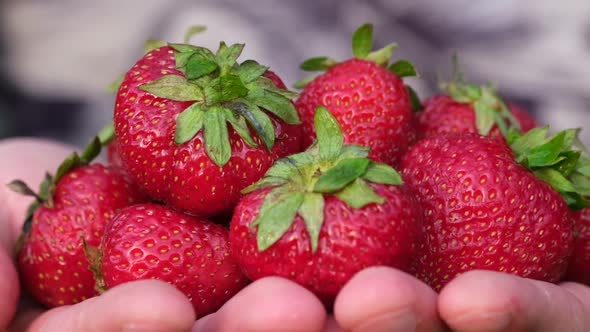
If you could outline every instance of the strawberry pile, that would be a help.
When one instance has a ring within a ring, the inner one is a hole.
[[[354,33],[352,43],[353,58],[340,62],[327,57],[314,57],[301,64],[303,70],[324,72],[296,83],[301,93],[290,92],[277,74],[254,60],[237,61],[245,45],[220,43],[216,51],[187,43],[157,43],[125,75],[117,91],[113,120],[80,154],[74,153],[52,174],[48,173],[37,194],[18,179],[10,184],[11,189],[34,197],[18,246],[18,263],[24,285],[38,301],[50,307],[77,303],[123,283],[141,279],[158,279],[174,285],[192,302],[198,317],[212,313],[251,281],[268,276],[286,277],[311,290],[330,308],[340,289],[355,273],[370,266],[385,265],[411,273],[438,291],[460,273],[476,269],[493,270],[550,282],[569,280],[590,284],[590,158],[577,137],[579,128],[552,133],[524,110],[503,100],[492,86],[468,83],[456,69],[452,81],[441,84],[441,92],[422,101],[402,79],[418,73],[406,59],[388,63],[396,44],[373,51],[372,26],[366,23]],[[93,160],[107,144],[109,166]]]

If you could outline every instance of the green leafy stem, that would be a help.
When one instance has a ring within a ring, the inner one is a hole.
[[[244,44],[235,44],[228,46],[222,41],[215,54],[206,48],[187,44],[169,44],[174,49],[176,66],[184,75],[167,75],[139,87],[141,89],[159,97],[177,101],[189,101],[194,102],[177,117],[174,139],[177,145],[190,141],[198,132],[203,131],[206,153],[220,167],[226,164],[231,156],[231,145],[228,132],[228,124],[250,147],[258,147],[256,141],[251,135],[250,127],[264,144],[267,149],[271,150],[275,142],[275,129],[267,112],[271,113],[288,124],[299,124],[300,120],[291,101],[297,94],[288,90],[279,88],[269,79],[262,75],[269,69],[252,60],[247,60],[238,64],[237,60],[244,48]]]
[[[243,193],[249,193],[265,188],[272,188],[265,198],[258,215],[250,226],[258,227],[257,242],[259,250],[263,251],[279,240],[284,233],[288,230],[297,214],[302,217],[310,237],[312,252],[317,250],[320,230],[324,220],[325,195],[333,195],[354,209],[360,209],[371,203],[382,204],[386,200],[377,194],[369,183],[376,183],[392,185],[403,184],[400,174],[388,165],[372,161],[368,157],[369,149],[356,145],[344,145],[342,131],[336,120],[326,108],[318,107],[315,113],[314,123],[317,134],[316,142],[306,151],[280,159],[270,168],[262,179],[245,189]]]

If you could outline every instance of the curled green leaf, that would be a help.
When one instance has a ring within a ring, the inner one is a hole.
[[[103,146],[108,145],[113,140],[115,136],[115,132],[114,123],[111,121],[101,129],[97,135],[98,138],[100,142]]]
[[[352,39],[352,49],[354,57],[362,59],[366,58],[371,51],[373,46],[373,26],[369,23],[365,23],[358,28],[354,33]]]
[[[246,98],[245,99],[254,104],[274,114],[284,121],[289,124],[300,124],[301,122],[294,106],[289,99],[277,93],[263,89],[254,88],[250,90]]]
[[[249,92],[237,75],[229,74],[220,76],[212,80],[204,89],[205,98],[207,105],[212,105],[235,100],[235,99],[246,96]]]
[[[307,71],[325,71],[337,64],[337,61],[327,57],[323,56],[319,57],[314,57],[306,60],[300,65],[300,69]]]
[[[203,125],[204,133],[205,147],[207,154],[216,165],[223,167],[228,162],[231,157],[231,148],[225,114],[223,108],[219,106],[213,106],[207,111],[207,114],[204,118]]]
[[[237,114],[232,110],[228,108],[224,108],[226,114],[225,116],[227,120],[232,126],[233,130],[238,134],[247,145],[254,148],[258,147],[258,145],[252,137],[249,129],[246,122],[245,118]]]
[[[275,130],[272,122],[267,114],[262,111],[259,107],[241,98],[237,103],[232,104],[232,109],[241,114],[246,120],[262,140],[269,151],[273,149],[275,138]]]
[[[194,53],[187,61],[185,71],[186,76],[188,80],[193,80],[209,74],[216,70],[218,67],[217,63],[214,60],[201,57]]]
[[[203,92],[199,86],[191,83],[184,77],[177,75],[166,75],[149,83],[138,86],[142,90],[148,92],[155,96],[177,101],[202,101],[204,97]]]
[[[336,158],[340,153],[344,142],[344,138],[340,126],[338,122],[328,109],[322,106],[317,106],[314,117],[314,123],[320,155],[321,158],[326,160]]]
[[[179,115],[176,120],[176,127],[174,136],[175,142],[178,145],[182,144],[189,141],[202,129],[205,116],[205,110],[201,104],[194,103],[183,111]]]
[[[303,204],[304,194],[300,192],[287,192],[274,195],[271,193],[266,198],[262,206],[259,214],[252,225],[258,226],[257,233],[257,245],[259,251],[264,251],[279,240],[290,227],[300,206]]]
[[[192,38],[192,37],[205,31],[206,30],[206,26],[202,25],[194,25],[189,27],[185,33],[184,37],[183,39],[184,43],[188,44]]]
[[[224,42],[220,42],[219,48],[215,56],[218,64],[222,71],[227,70],[233,67],[241,54],[245,45],[246,44],[234,44],[228,47]]]
[[[360,179],[356,179],[349,185],[345,187],[341,190],[335,193],[336,197],[337,197],[351,207],[357,209],[363,208],[365,206],[372,203],[383,204],[385,201],[385,199],[377,194],[375,192],[371,186],[367,184],[364,180]]]
[[[366,58],[368,60],[376,63],[381,66],[387,66],[388,62],[392,55],[394,50],[399,47],[396,43],[392,43],[380,49],[372,52],[367,55]]]
[[[318,246],[318,242],[319,236],[324,219],[324,207],[325,203],[323,195],[318,193],[305,193],[304,196],[303,201],[298,211],[299,215],[303,218],[306,228],[310,238],[312,253],[316,253]]]
[[[244,84],[250,83],[263,75],[268,69],[268,67],[260,65],[256,61],[252,60],[246,60],[237,67],[237,73],[240,78]]]
[[[418,76],[418,72],[417,71],[412,63],[406,60],[399,60],[389,66],[389,71],[393,72],[395,74],[399,77],[405,77]]]
[[[370,163],[362,177],[366,180],[375,183],[385,184],[392,185],[399,185],[403,184],[403,180],[401,175],[395,169],[388,165],[382,163],[370,162]]]
[[[326,171],[325,173],[321,174],[318,180],[315,184],[313,190],[319,193],[333,193],[342,189],[365,173],[369,165],[370,160],[366,158],[356,158],[354,159],[344,159],[340,161],[334,166]]]

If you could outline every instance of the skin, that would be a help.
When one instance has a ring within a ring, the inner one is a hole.
[[[63,331],[118,331],[133,332],[180,331],[206,332],[211,331],[279,331],[295,332],[427,331],[485,332],[498,331],[590,331],[590,288],[576,283],[551,284],[493,272],[475,271],[463,274],[450,283],[438,294],[412,276],[387,267],[374,267],[361,271],[348,282],[337,297],[333,314],[328,315],[319,300],[310,292],[288,280],[275,277],[265,278],[252,283],[229,301],[217,312],[195,322],[195,316],[190,302],[174,287],[158,281],[139,281],[118,286],[97,297],[78,304],[45,311],[26,299],[20,299],[18,281],[10,249],[14,244],[28,201],[0,186],[0,330],[44,332]],[[72,148],[58,143],[38,140],[15,139],[0,141],[0,181],[6,183],[14,178],[20,178],[35,186],[41,179],[42,170],[52,170]]]

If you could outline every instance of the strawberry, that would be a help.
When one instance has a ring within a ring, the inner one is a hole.
[[[115,139],[114,141],[110,143],[107,147],[107,156],[108,164],[112,167],[117,168],[123,170],[125,169],[124,166],[119,150],[119,145],[118,143]]]
[[[94,279],[84,252],[84,242],[94,246],[100,243],[105,227],[112,215],[122,208],[143,200],[143,196],[131,184],[130,179],[116,169],[111,169],[97,163],[88,164],[98,153],[101,143],[96,139],[81,155],[75,153],[60,166],[55,176],[47,175],[38,195],[20,181],[13,181],[10,185],[13,189],[22,193],[34,196],[36,200],[31,206],[23,234],[19,240],[18,265],[24,285],[37,300],[48,307],[73,304],[96,295]]]
[[[512,103],[507,103],[508,108],[518,123],[521,132],[526,133],[534,128],[539,126],[536,120],[532,114],[520,106],[516,104]]]
[[[405,186],[401,185],[401,176],[389,166],[368,160],[368,149],[355,145],[343,145],[343,137],[337,122],[326,108],[321,107],[314,113],[318,140],[307,151],[278,160],[268,171],[265,177],[245,190],[248,194],[242,198],[236,209],[230,225],[230,240],[232,253],[248,277],[255,280],[264,277],[274,275],[291,279],[312,291],[329,307],[343,285],[357,272],[369,266],[386,265],[408,271],[415,251],[415,241],[420,221],[418,207]]]
[[[162,201],[179,210],[204,217],[209,217],[230,212],[240,197],[240,190],[259,179],[275,159],[301,150],[301,130],[297,113],[290,99],[296,95],[284,89],[284,85],[276,75],[263,66],[251,60],[236,63],[244,44],[226,45],[223,41],[215,54],[206,48],[185,44],[171,44],[150,50],[128,71],[118,90],[114,114],[116,134],[123,164],[139,186],[156,200]]]
[[[473,102],[461,102],[448,95],[441,94],[433,96],[425,100],[423,110],[416,113],[416,119],[418,134],[420,138],[449,133],[478,133],[501,138],[502,134],[498,126],[492,123],[484,124],[479,124],[477,119],[478,115],[474,107]],[[522,132],[526,132],[537,126],[535,119],[528,113],[522,109],[513,105],[509,105],[508,110]],[[493,124],[491,128],[483,128],[489,124]]]
[[[537,128],[522,136],[512,131],[507,139],[510,146],[495,139],[472,133],[452,134],[429,137],[419,142],[404,156],[403,165],[404,180],[416,193],[425,215],[422,231],[424,238],[418,250],[420,256],[415,265],[415,274],[438,291],[459,273],[474,269],[493,270],[515,274],[524,277],[554,282],[560,281],[566,270],[573,243],[572,216],[569,208],[580,208],[588,204],[571,181],[575,176],[581,176],[580,152],[570,149],[575,140],[576,130],[565,130],[545,139],[548,128]]]
[[[566,278],[568,280],[582,283],[590,286],[590,208],[586,208],[577,212],[574,215],[574,247],[572,256],[569,263]]]
[[[371,148],[370,158],[393,166],[397,165],[402,155],[414,141],[415,133],[412,117],[412,103],[411,94],[400,77],[416,75],[414,67],[407,61],[401,60],[387,67],[389,59],[396,44],[391,44],[380,50],[372,52],[372,26],[366,23],[354,33],[352,46],[354,58],[339,63],[326,57],[320,57],[309,59],[301,65],[302,69],[312,71],[327,71],[313,79],[306,79],[297,85],[305,87],[295,103],[303,124],[304,145],[308,146],[315,140],[314,125],[314,113],[317,106],[323,106],[329,109],[339,123],[344,133],[345,142],[349,144],[357,144]]]
[[[462,132],[477,133],[485,136],[502,137],[508,134],[510,127],[524,133],[537,126],[535,119],[528,113],[521,108],[514,105],[507,105],[497,94],[494,88],[488,85],[480,86],[466,82],[458,68],[458,64],[455,56],[454,61],[454,77],[451,82],[440,84],[444,94],[436,95],[425,100],[421,111],[416,113],[417,132],[420,138],[447,133],[458,133]]]
[[[193,305],[198,317],[212,313],[247,284],[248,280],[242,273],[230,254],[228,240],[228,231],[224,227],[205,220],[185,215],[162,205],[150,204],[138,204],[122,210],[115,216],[110,224],[101,244],[100,281],[104,283],[103,287],[109,288],[125,282],[142,279],[159,279],[174,285],[188,297]]]

